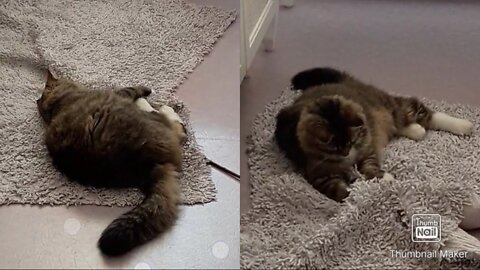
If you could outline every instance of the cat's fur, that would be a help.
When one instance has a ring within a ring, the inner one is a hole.
[[[181,167],[181,150],[180,141],[183,135],[183,129],[178,128],[179,123],[173,122],[164,114],[157,112],[146,112],[137,107],[134,100],[151,94],[151,89],[141,86],[124,88],[113,91],[91,91],[72,81],[64,79],[55,79],[48,71],[48,79],[42,96],[37,102],[39,111],[46,124],[45,142],[54,165],[71,180],[87,185],[98,187],[134,187],[144,191],[145,197],[142,203],[113,221],[103,232],[97,245],[104,254],[113,256],[123,254],[135,247],[152,239],[172,226],[177,217],[178,190],[177,185],[177,172]]]
[[[303,90],[303,94],[291,105],[281,110],[277,117],[275,137],[279,146],[313,186],[328,197],[340,202],[349,194],[348,187],[352,180],[351,172],[354,164],[367,179],[376,177],[381,178],[385,173],[381,168],[383,148],[396,136],[405,136],[418,140],[424,137],[426,129],[442,129],[458,134],[469,134],[473,126],[470,122],[434,112],[416,98],[410,97],[393,96],[371,85],[366,84],[343,72],[330,68],[316,68],[300,72],[292,78],[293,88]]]

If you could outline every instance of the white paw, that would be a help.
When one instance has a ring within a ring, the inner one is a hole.
[[[147,102],[145,98],[138,98],[135,102],[135,103],[139,109],[143,111],[150,112],[155,111],[155,109]]]
[[[162,105],[159,111],[165,115],[170,121],[175,122],[175,121],[180,123],[183,124],[184,124],[183,120],[180,117],[173,109],[174,108],[168,107],[170,106]]]
[[[417,123],[413,123],[408,126],[402,131],[402,135],[415,140],[420,140],[424,138],[426,134],[426,129]]]
[[[389,173],[385,172],[382,178],[383,180],[388,181],[393,181],[394,179],[393,175],[392,175]]]
[[[471,134],[473,129],[473,125],[470,121],[463,119],[453,117],[441,112],[435,112],[432,117],[431,121],[431,125],[433,129],[441,130],[450,132],[457,135],[467,135]]]
[[[452,127],[452,133],[459,135],[468,135],[472,133],[473,127],[473,123],[470,122],[470,121],[463,119],[456,119],[453,123],[451,129]]]

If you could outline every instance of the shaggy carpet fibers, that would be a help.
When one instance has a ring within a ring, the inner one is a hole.
[[[0,204],[64,204],[68,205],[87,204],[124,206],[137,204],[143,196],[135,190],[108,190],[85,187],[69,182],[52,166],[42,139],[43,133],[42,122],[37,110],[35,101],[40,96],[46,80],[46,67],[61,77],[70,78],[94,89],[142,84],[155,90],[147,100],[155,105],[166,104],[174,108],[188,125],[188,138],[184,146],[184,162],[181,177],[182,202],[186,204],[205,203],[214,200],[216,192],[206,160],[190,131],[189,111],[175,95],[175,89],[212,48],[215,42],[235,19],[235,11],[224,11],[217,8],[198,6],[177,0],[71,1],[67,0],[15,1],[0,2],[0,74],[2,79],[0,85]]]
[[[480,135],[480,108],[429,100],[422,100],[436,111],[442,111],[454,116],[467,119],[474,123],[473,135],[460,137],[446,132],[429,131],[423,141],[417,142],[404,138],[397,139],[386,148],[384,168],[394,176],[394,180],[359,180],[354,183],[346,203],[340,204],[328,199],[314,189],[298,174],[293,171],[291,165],[279,150],[273,139],[276,115],[281,108],[291,103],[298,94],[286,89],[279,98],[267,105],[265,111],[257,116],[254,122],[248,144],[252,208],[241,217],[241,267],[246,268],[290,268],[351,269],[399,269],[416,268],[426,269],[460,267],[480,267],[477,255],[478,248],[464,244],[456,245],[456,250],[468,250],[466,259],[417,258],[413,255],[403,257],[391,252],[426,251],[438,251],[463,237],[458,229],[464,205],[469,203],[473,197],[480,195]],[[441,241],[437,243],[420,243],[412,241],[412,214],[431,213],[441,215]]]

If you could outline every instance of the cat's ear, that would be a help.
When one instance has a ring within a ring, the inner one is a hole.
[[[45,88],[47,89],[51,89],[55,87],[57,83],[58,79],[47,69],[47,78]]]
[[[348,123],[350,127],[354,127],[354,128],[358,127],[362,127],[364,124],[364,122],[362,118],[357,115],[357,116],[353,117],[355,118],[350,119],[349,123]]]
[[[338,111],[338,101],[328,97],[327,98],[323,97],[322,97],[315,99],[314,102],[313,102],[306,106],[308,112],[310,113],[319,115],[323,117],[326,115],[334,113]]]
[[[343,109],[343,113],[346,124],[350,127],[360,127],[364,125],[364,122],[358,111],[352,106],[345,106]]]

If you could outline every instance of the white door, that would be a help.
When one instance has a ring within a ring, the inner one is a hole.
[[[262,42],[264,42],[266,50],[272,50],[274,46],[274,40],[276,32],[276,21],[278,16],[279,6],[279,0],[241,0],[241,68],[241,81],[244,78],[252,61]]]

